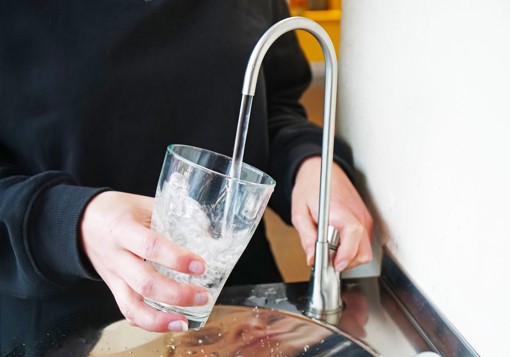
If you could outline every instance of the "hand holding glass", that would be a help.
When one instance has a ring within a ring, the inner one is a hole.
[[[208,150],[182,145],[170,145],[167,150],[156,192],[155,203],[152,219],[152,228],[173,242],[201,256],[206,261],[207,271],[203,275],[194,276],[178,272],[155,263],[151,263],[158,271],[179,282],[207,287],[212,297],[208,305],[188,307],[174,306],[144,298],[148,304],[160,310],[184,315],[189,321],[189,327],[197,329],[204,325],[225,282],[246,247],[261,219],[275,185],[275,181],[262,171],[243,163],[239,178],[231,177],[232,161],[229,157]]]

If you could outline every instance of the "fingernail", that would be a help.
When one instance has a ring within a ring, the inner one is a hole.
[[[168,324],[168,329],[169,331],[178,332],[188,331],[188,327],[187,323],[181,320],[175,320],[177,321],[173,321]]]
[[[206,269],[205,265],[202,262],[194,260],[189,264],[189,268],[188,268],[191,273],[200,275],[204,273]]]
[[[206,292],[203,292],[195,294],[194,300],[194,304],[197,305],[205,305],[209,302],[212,297],[211,297],[210,293]]]
[[[370,262],[371,261],[371,257],[369,256],[364,255],[364,256],[359,257],[358,259],[360,263],[361,264],[365,264]]]
[[[310,266],[311,264],[314,252],[314,247],[308,247],[305,252],[306,256],[307,265]]]
[[[337,267],[335,267],[337,271],[341,272],[342,271],[347,267],[348,263],[345,261],[341,261],[335,266]]]

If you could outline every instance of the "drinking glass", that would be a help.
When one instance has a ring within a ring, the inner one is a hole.
[[[170,145],[167,149],[157,188],[152,219],[152,228],[173,242],[201,256],[206,262],[208,271],[203,275],[197,276],[180,273],[150,261],[158,271],[179,282],[206,287],[212,296],[208,305],[187,307],[175,306],[145,298],[146,303],[160,310],[184,315],[188,319],[190,328],[198,329],[204,325],[225,282],[246,247],[261,219],[275,185],[275,181],[265,173],[249,165],[242,163],[239,178],[231,177],[232,159],[224,155],[200,148],[183,145]]]

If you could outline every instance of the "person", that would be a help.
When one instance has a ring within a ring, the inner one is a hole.
[[[150,229],[153,198],[166,146],[172,143],[188,144],[232,156],[244,73],[250,53],[260,36],[275,22],[290,15],[284,0],[227,0],[222,2],[171,0],[46,1],[2,1],[0,10],[0,286],[2,350],[15,344],[77,310],[86,311],[93,306],[115,306],[130,323],[150,331],[182,330],[187,328],[183,316],[160,312],[143,303],[142,295],[170,304],[197,305],[207,303],[206,289],[175,283],[159,274],[144,259],[154,261],[187,274],[200,274],[207,268],[201,257],[174,245]],[[255,95],[243,161],[270,174],[278,183],[269,204],[287,223],[295,225],[310,264],[313,260],[313,250],[316,233],[322,129],[308,121],[298,99],[310,82],[310,69],[293,33],[288,33],[277,40],[265,57]],[[341,244],[334,262],[338,271],[370,261],[372,218],[352,182],[354,170],[350,148],[337,139],[332,176],[330,223],[341,232]],[[254,284],[281,280],[261,223],[227,284]]]

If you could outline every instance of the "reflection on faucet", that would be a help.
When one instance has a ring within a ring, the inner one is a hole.
[[[302,17],[290,17],[275,24],[260,38],[250,57],[244,79],[240,114],[236,138],[234,157],[241,161],[243,155],[244,145],[249,119],[252,99],[255,93],[256,83],[263,59],[267,51],[277,38],[287,32],[300,29],[308,32],[316,38],[320,45],[324,54],[326,70],[324,108],[322,153],[318,223],[318,235],[315,250],[315,259],[310,287],[309,301],[306,313],[310,317],[334,324],[338,322],[342,307],[340,295],[340,275],[334,271],[331,250],[336,250],[338,242],[336,231],[328,228],[329,218],[330,188],[331,168],[332,164],[337,82],[337,61],[334,47],[328,34],[320,25],[313,21]],[[328,243],[328,232],[334,242]]]

